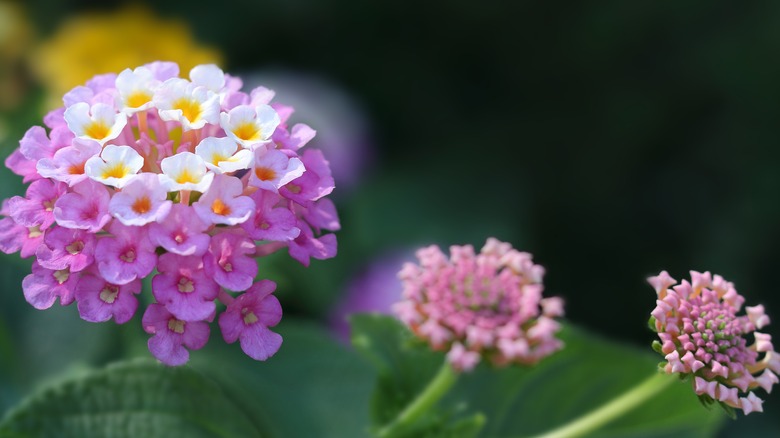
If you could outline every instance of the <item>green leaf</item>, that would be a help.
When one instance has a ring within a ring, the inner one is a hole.
[[[51,436],[87,438],[94,437],[172,437],[176,436],[197,437],[262,437],[257,421],[248,416],[243,406],[234,402],[215,383],[189,368],[168,368],[149,359],[137,359],[116,364],[48,387],[33,395],[7,414],[0,423],[0,436],[27,437]]]
[[[646,352],[631,345],[609,341],[567,324],[560,335],[566,347],[531,368],[515,366],[499,369],[482,364],[473,372],[462,375],[452,390],[439,404],[441,412],[478,412],[485,415],[486,423],[479,436],[486,437],[532,436],[560,426],[585,414],[629,390],[656,372],[657,357],[649,347]],[[357,349],[379,369],[379,377],[371,409],[385,409],[371,416],[375,422],[383,423],[392,417],[422,389],[435,372],[442,359],[442,354],[430,352],[424,345],[410,343],[412,335],[401,323],[392,318],[375,315],[353,316],[353,341]],[[673,382],[669,387],[653,398],[590,435],[594,437],[666,437],[670,436],[711,437],[726,417],[720,412],[703,409],[689,383]]]
[[[284,340],[280,350],[265,362],[258,362],[246,356],[238,344],[226,344],[220,339],[213,339],[207,347],[191,355],[193,367],[218,382],[230,396],[255,416],[263,418],[264,430],[272,437],[298,437],[337,438],[366,436],[369,422],[367,408],[371,385],[376,375],[357,355],[354,351],[339,343],[320,325],[286,318],[273,330],[280,333]]]

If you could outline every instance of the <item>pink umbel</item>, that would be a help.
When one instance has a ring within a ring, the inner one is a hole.
[[[770,335],[757,332],[770,322],[762,305],[745,308],[746,314],[738,315],[745,300],[735,289],[733,283],[726,281],[721,276],[691,271],[691,281],[683,280],[678,286],[665,270],[658,275],[648,278],[648,282],[654,287],[658,295],[657,306],[651,313],[650,327],[658,333],[659,340],[654,342],[654,349],[664,356],[663,370],[669,374],[678,373],[685,377],[693,377],[692,384],[696,393],[705,405],[718,402],[725,408],[741,409],[745,414],[762,411],[762,400],[754,393],[759,387],[769,393],[778,379],[775,373],[780,373],[780,356],[773,348]]]
[[[448,352],[447,358],[457,371],[470,371],[482,358],[499,367],[512,363],[531,365],[561,348],[564,344],[554,336],[561,326],[553,319],[563,315],[563,303],[559,297],[542,298],[544,268],[533,263],[530,254],[513,249],[509,244],[490,237],[478,255],[470,245],[451,247],[449,258],[435,245],[417,250],[418,264],[406,263],[398,275],[403,284],[403,299],[392,307],[398,317],[418,336],[425,340],[435,350]]]
[[[328,162],[320,151],[304,147],[316,132],[305,124],[288,124],[293,108],[273,101],[274,92],[262,86],[243,93],[241,79],[227,75],[215,65],[200,65],[189,71],[189,79],[179,77],[179,66],[169,62],[155,62],[116,74],[102,74],[64,95],[64,106],[44,116],[44,125],[30,128],[4,164],[30,184],[25,195],[3,201],[0,216],[0,250],[6,253],[21,252],[21,257],[35,256],[31,272],[22,283],[25,298],[38,309],[75,302],[83,320],[124,322],[131,320],[140,304],[141,280],[153,274],[151,296],[157,301],[143,309],[142,328],[152,335],[148,344],[152,354],[168,366],[187,363],[189,351],[205,346],[216,314],[226,342],[241,341],[241,347],[252,357],[263,361],[277,352],[282,338],[268,329],[278,323],[283,313],[268,280],[258,277],[257,258],[285,248],[292,258],[308,266],[310,258],[323,259],[335,256],[339,219],[328,196],[335,187]]]

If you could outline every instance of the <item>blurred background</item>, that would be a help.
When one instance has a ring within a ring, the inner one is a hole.
[[[344,334],[343,312],[386,309],[400,289],[393,274],[422,245],[482,244],[491,235],[532,253],[547,270],[546,291],[566,299],[568,320],[609,338],[644,347],[654,339],[645,325],[656,296],[644,279],[664,269],[680,281],[692,269],[717,273],[734,282],[749,304],[763,303],[776,322],[767,331],[780,340],[780,295],[773,284],[780,261],[780,61],[780,3],[724,1],[630,2],[615,0],[584,4],[544,1],[478,2],[321,1],[317,0],[205,2],[174,0],[153,3],[108,1],[0,0],[0,153],[9,155],[27,128],[38,123],[64,92],[99,73],[114,72],[157,59],[177,60],[185,74],[192,65],[213,61],[251,87],[262,84],[277,91],[276,101],[296,106],[294,121],[307,123],[319,131],[312,147],[322,148],[331,162],[337,186],[333,196],[342,219],[338,257],[303,268],[287,257],[270,257],[261,264],[267,277],[279,283],[279,295],[287,315],[314,319]],[[0,361],[0,373],[25,363],[30,382],[47,375],[55,365],[39,363],[51,352],[25,340],[35,339],[71,358],[55,325],[76,318],[75,309],[38,312],[25,303],[19,286],[30,262],[2,256],[0,307],[0,355],[20,358]],[[89,343],[114,327],[76,329],[92,363],[111,355]],[[20,179],[4,169],[0,173],[2,198],[23,192]],[[769,395],[765,409],[780,412],[780,399]],[[774,421],[770,415],[752,421]],[[9,401],[17,395],[0,392]]]

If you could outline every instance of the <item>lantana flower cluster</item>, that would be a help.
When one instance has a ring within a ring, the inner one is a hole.
[[[255,259],[284,248],[298,261],[307,266],[311,258],[326,259],[337,253],[334,233],[340,226],[333,203],[326,196],[335,188],[328,163],[320,151],[304,147],[316,134],[307,124],[287,125],[294,109],[271,101],[275,92],[261,87],[242,93],[240,79],[227,75],[215,65],[198,65],[189,72],[189,79],[181,78],[176,63],[155,62],[119,73],[100,75],[64,95],[64,106],[45,115],[44,124],[28,130],[5,164],[29,184],[25,195],[3,201],[0,224],[0,249],[6,253],[21,252],[21,257],[35,257],[31,273],[23,281],[24,297],[37,309],[49,308],[58,298],[62,306],[76,301],[80,316],[87,321],[127,323],[136,311],[144,277],[150,276],[154,302],[145,309],[142,319],[143,329],[150,334],[150,353],[169,366],[188,362],[188,349],[200,349],[207,341],[219,300],[226,306],[217,321],[226,342],[239,341],[245,353],[261,361],[277,352],[282,338],[267,328],[278,324],[282,313],[271,280],[255,280],[259,269]]]
[[[777,375],[780,371],[780,355],[774,350],[770,335],[759,331],[771,322],[762,305],[745,307],[745,314],[738,315],[745,300],[735,289],[733,283],[724,280],[721,276],[691,271],[691,281],[683,280],[678,286],[665,270],[658,275],[649,278],[648,282],[654,287],[658,295],[657,306],[651,313],[650,326],[658,333],[659,341],[654,341],[654,348],[665,357],[663,369],[668,374],[678,373],[682,377],[692,377],[695,392],[705,404],[719,403],[726,409],[741,409],[745,415],[755,411],[762,412],[762,399],[755,394],[759,387],[768,393],[778,381]]]
[[[544,268],[533,263],[531,254],[514,250],[509,244],[490,237],[478,255],[472,246],[451,246],[449,259],[435,244],[417,251],[418,264],[406,263],[398,275],[403,284],[403,299],[393,307],[400,320],[435,350],[447,351],[447,359],[456,371],[472,370],[483,358],[498,367],[512,363],[531,365],[561,348],[564,344],[555,337],[561,325],[553,318],[563,316],[563,301],[558,297],[542,298]]]

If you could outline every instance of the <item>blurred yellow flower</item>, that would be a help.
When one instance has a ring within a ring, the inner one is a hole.
[[[60,97],[75,86],[81,85],[97,74],[121,71],[126,68],[140,65],[157,60],[178,62],[184,75],[195,65],[207,63],[221,64],[222,57],[218,50],[200,45],[195,41],[187,24],[178,19],[163,19],[153,14],[148,8],[134,4],[112,12],[91,12],[76,16],[63,22],[51,38],[43,43],[33,55],[32,66],[34,72],[49,94],[48,109],[62,105]]]
[[[21,99],[26,89],[24,69],[24,56],[32,42],[33,32],[25,13],[17,4],[6,1],[0,1],[0,112],[14,109]]]

